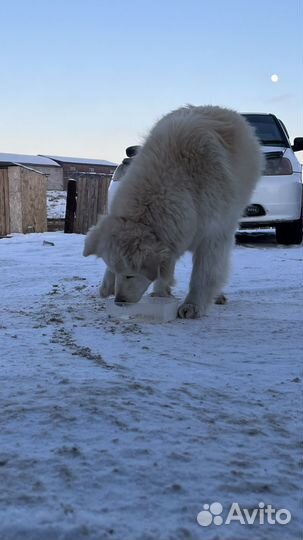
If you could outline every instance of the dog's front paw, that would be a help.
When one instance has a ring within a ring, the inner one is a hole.
[[[110,296],[114,295],[115,293],[114,283],[110,283],[107,281],[102,283],[99,289],[99,291],[101,298],[107,298]]]
[[[112,295],[114,295],[114,289],[112,289],[108,287],[105,285],[101,285],[99,289],[99,293],[101,298],[107,298]]]
[[[158,290],[154,290],[150,295],[152,297],[158,297],[163,298],[168,297],[172,297],[171,288],[168,286],[166,287]]]
[[[195,319],[200,317],[201,315],[199,307],[197,304],[189,303],[184,302],[179,308],[178,311],[178,315],[180,318],[189,319]]]
[[[115,275],[107,268],[104,275],[101,285],[99,289],[100,296],[103,298],[106,298],[110,296],[115,294]]]
[[[224,293],[220,293],[216,298],[215,300],[215,304],[219,305],[223,305],[227,304],[228,300]]]

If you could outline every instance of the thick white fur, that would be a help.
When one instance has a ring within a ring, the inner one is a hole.
[[[109,215],[101,218],[95,227],[90,230],[86,238],[84,255],[94,254],[104,259],[109,268],[103,283],[104,289],[113,287],[115,273],[116,301],[138,301],[151,281],[155,281],[154,293],[160,295],[169,294],[176,260],[187,250],[193,253],[193,265],[188,294],[179,309],[179,317],[193,318],[204,314],[208,306],[220,291],[227,278],[230,253],[238,220],[252,193],[258,179],[261,175],[263,162],[261,150],[253,130],[242,116],[231,110],[210,106],[200,107],[188,106],[172,112],[164,117],[154,126],[141,149],[123,178],[112,202]]]

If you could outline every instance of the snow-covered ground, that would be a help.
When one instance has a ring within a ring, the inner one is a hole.
[[[65,219],[66,202],[67,192],[63,191],[49,190],[47,193],[47,215],[48,219]]]
[[[233,250],[233,267],[227,291],[230,302],[224,306],[213,306],[205,318],[192,321],[177,320],[163,325],[120,322],[107,318],[104,301],[98,297],[98,283],[104,268],[102,262],[81,256],[84,236],[49,233],[14,236],[0,241],[1,290],[0,341],[1,368],[0,417],[0,540],[222,540],[299,540],[300,536],[300,490],[302,478],[299,466],[302,434],[302,395],[301,391],[303,346],[303,247],[277,247],[270,235],[242,236],[242,243]],[[214,502],[222,503],[224,520],[232,502],[251,511],[261,503],[291,512],[293,519],[286,525],[243,525],[235,523],[200,527],[196,519],[203,506]],[[186,256],[178,263],[176,294],[181,298],[185,295],[190,269],[190,258]]]

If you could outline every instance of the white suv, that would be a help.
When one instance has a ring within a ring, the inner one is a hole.
[[[127,157],[123,159],[122,163],[116,168],[113,175],[109,186],[108,197],[108,207],[110,207],[111,202],[121,179],[122,179],[130,164],[132,160],[138,151],[141,146],[131,146],[126,149],[126,153]]]
[[[245,210],[240,223],[241,228],[275,227],[277,242],[283,244],[300,244],[302,240],[302,213],[303,199],[302,176],[302,167],[295,155],[295,152],[303,150],[303,138],[296,138],[292,146],[287,131],[282,121],[272,114],[259,114],[247,114],[243,115],[255,129],[266,158],[265,170],[253,194],[249,205]]]
[[[282,121],[272,114],[242,114],[255,129],[266,158],[265,172],[259,181],[253,194],[249,205],[245,210],[240,222],[240,228],[246,228],[275,227],[277,242],[283,244],[300,244],[302,240],[302,208],[303,204],[302,167],[294,153],[303,150],[303,138],[296,138],[293,145],[291,145],[287,131]],[[140,147],[135,145],[126,149],[127,156],[115,171],[110,186],[108,199],[110,204],[119,182],[124,175],[129,165]]]

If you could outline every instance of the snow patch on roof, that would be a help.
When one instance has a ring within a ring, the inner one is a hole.
[[[80,158],[61,156],[56,156],[53,155],[49,156],[45,156],[43,157],[49,158],[58,162],[67,163],[77,164],[94,165],[112,166],[116,167],[117,165],[118,164],[105,160],[96,159],[88,158]]]
[[[28,165],[35,165],[48,166],[59,167],[58,163],[47,157],[42,156],[28,155],[18,154],[4,153],[0,153],[0,163],[13,163],[11,164],[18,163]]]

